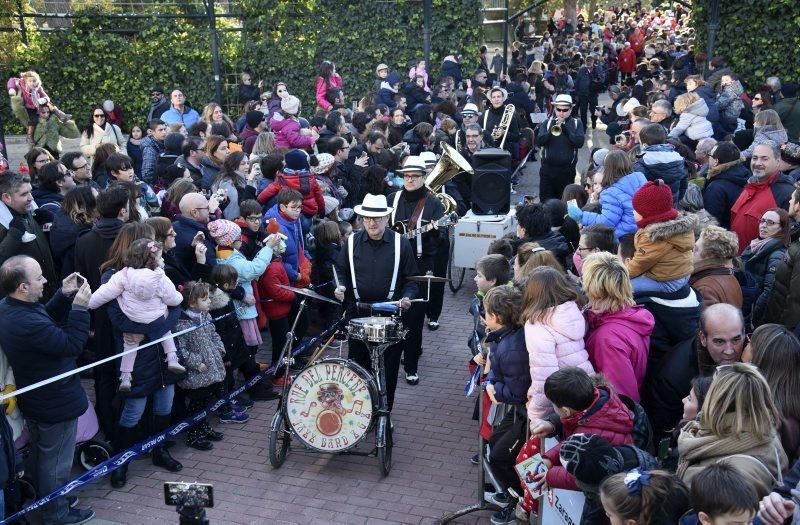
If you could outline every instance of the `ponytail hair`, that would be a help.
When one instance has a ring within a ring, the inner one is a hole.
[[[664,525],[677,523],[681,516],[690,508],[688,491],[685,485],[672,474],[661,470],[643,471],[639,468],[615,474],[605,479],[599,487],[604,510],[625,520],[635,520],[638,525]]]

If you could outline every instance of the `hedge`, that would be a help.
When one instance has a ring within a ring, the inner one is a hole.
[[[800,3],[796,0],[720,0],[720,23],[716,38],[714,55],[728,58],[730,68],[741,77],[750,91],[757,89],[769,75],[777,75],[785,82],[799,82],[800,56],[797,52],[800,47]],[[712,0],[694,0],[692,17],[697,36],[696,49],[704,52],[706,48]]]
[[[79,126],[88,123],[91,106],[109,98],[120,104],[126,112],[126,128],[142,119],[149,104],[149,92],[154,83],[183,89],[189,102],[198,110],[214,97],[213,72],[207,23],[204,19],[129,19],[104,17],[95,12],[86,18],[73,18],[72,29],[44,33],[28,28],[29,46],[17,45],[11,61],[0,65],[3,80],[27,69],[38,70],[52,99],[67,112],[73,113]],[[290,92],[302,99],[307,115],[313,110],[314,82],[320,63],[325,59],[334,61],[345,82],[345,94],[348,100],[362,96],[372,88],[375,65],[383,61],[405,76],[409,62],[423,54],[422,2],[411,0],[376,2],[372,0],[352,0],[347,3],[331,0],[308,0],[286,1],[240,0],[242,32],[220,32],[220,53],[224,71],[230,75],[244,68],[252,69],[254,79],[264,79],[267,87],[280,80],[287,82]],[[466,58],[464,68],[466,74],[473,73],[477,62],[476,56],[481,37],[480,0],[433,0],[430,73],[438,73],[443,57],[461,51]],[[3,96],[0,106],[7,133],[22,131],[10,112],[8,97]],[[218,18],[218,27],[234,26],[232,19]],[[230,86],[230,97],[234,98],[235,86]],[[127,33],[109,32],[125,28]]]

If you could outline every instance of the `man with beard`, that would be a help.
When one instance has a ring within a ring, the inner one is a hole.
[[[441,218],[444,213],[443,206],[435,196],[425,185],[425,163],[419,156],[408,156],[399,171],[403,177],[403,189],[390,197],[393,208],[391,223],[402,222],[407,231],[418,229]],[[407,384],[417,385],[419,380],[417,366],[422,350],[422,328],[426,311],[426,303],[414,303],[404,316],[404,324],[410,330],[403,344],[404,364]],[[420,274],[433,273],[436,253],[441,241],[439,230],[435,228],[427,232],[409,239]],[[422,283],[423,288],[427,290],[427,285]]]
[[[539,128],[536,139],[536,147],[544,147],[539,175],[540,179],[539,194],[540,203],[552,198],[561,199],[565,187],[574,182],[576,173],[575,169],[578,158],[578,151],[584,144],[585,138],[584,129],[580,120],[571,116],[573,105],[571,96],[562,93],[555,98],[553,114]]]
[[[740,255],[753,239],[758,238],[759,222],[760,218],[767,210],[778,207],[787,209],[794,187],[793,181],[779,170],[780,150],[778,145],[771,141],[756,145],[751,160],[751,170],[753,174],[748,181],[731,210],[731,230],[738,235]]]

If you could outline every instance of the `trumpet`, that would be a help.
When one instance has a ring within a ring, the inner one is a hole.
[[[558,137],[559,136],[563,133],[563,129],[562,122],[558,119],[556,119],[556,121],[554,125],[550,128],[550,132],[554,137]]]

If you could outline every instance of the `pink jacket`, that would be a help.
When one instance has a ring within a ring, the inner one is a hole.
[[[424,78],[424,85],[423,87],[425,91],[430,93],[430,89],[428,85],[428,74],[425,68],[418,69],[416,65],[410,68],[408,76],[413,83],[415,76],[419,75]]]
[[[529,364],[532,382],[528,395],[527,409],[529,421],[541,418],[551,411],[551,404],[544,394],[544,383],[549,376],[561,368],[569,366],[580,367],[592,375],[594,371],[584,344],[584,336],[586,332],[586,321],[577,304],[573,300],[552,308],[544,322],[526,323],[524,330],[527,350],[529,355]]]
[[[181,304],[183,298],[161,268],[151,270],[146,268],[136,269],[126,267],[112,275],[108,282],[102,285],[93,293],[88,306],[92,310],[116,298],[124,314],[132,321],[139,323],[149,323],[165,315],[167,311],[167,306],[177,306]]]
[[[311,147],[314,143],[312,135],[300,135],[300,131],[301,127],[299,122],[292,118],[284,118],[280,119],[273,117],[269,124],[275,135],[275,146],[279,148],[286,148],[290,149],[295,148],[306,149]]]
[[[598,314],[592,311],[588,311],[589,331],[585,341],[590,360],[596,371],[604,375],[619,393],[629,397],[636,402],[640,402],[640,391],[645,378],[651,334],[655,323],[653,315],[643,306],[636,305],[618,312]]]
[[[326,99],[327,90],[330,88],[341,88],[343,85],[343,79],[337,74],[335,74],[329,78],[329,85],[326,86],[324,79],[320,76],[317,76],[315,86],[315,91],[316,93],[315,98],[317,105],[328,111],[333,107]]]
[[[34,109],[38,110],[39,106],[38,99],[45,99],[47,104],[50,102],[50,98],[44,90],[41,84],[36,88],[32,90],[28,90],[25,79],[13,77],[7,81],[7,90],[13,89],[16,90],[18,96],[21,96],[25,107],[29,109]]]

